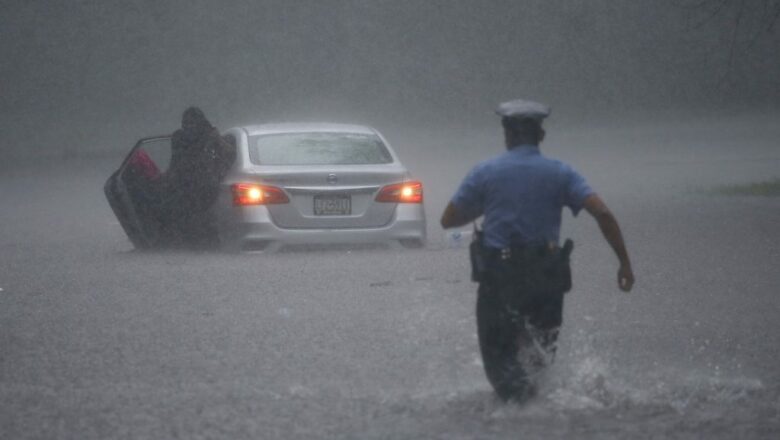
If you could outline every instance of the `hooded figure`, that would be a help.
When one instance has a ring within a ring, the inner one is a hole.
[[[235,147],[223,139],[216,128],[212,126],[198,107],[188,107],[182,115],[182,128],[172,134],[172,155],[170,165],[166,174],[164,220],[168,225],[192,223],[193,218],[207,211],[215,202],[219,192],[219,184],[235,159]]]

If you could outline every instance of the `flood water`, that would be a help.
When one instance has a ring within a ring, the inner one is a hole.
[[[102,196],[102,185],[122,155],[5,165],[0,176],[0,398],[0,438],[599,438],[775,438],[780,428],[780,377],[776,347],[780,346],[779,244],[780,198],[716,196],[707,190],[719,185],[764,180],[776,176],[780,159],[771,118],[747,117],[740,121],[694,121],[676,124],[551,130],[543,151],[577,166],[606,200],[622,224],[638,281],[630,295],[617,291],[616,261],[591,218],[565,216],[563,235],[576,241],[573,263],[575,287],[567,298],[558,358],[541,382],[539,396],[525,405],[503,404],[494,396],[482,372],[474,319],[475,285],[469,281],[466,249],[446,247],[436,220],[462,175],[477,161],[501,151],[499,132],[484,131],[445,136],[424,131],[384,132],[425,188],[430,241],[424,250],[369,249],[234,255],[216,253],[134,252]]]

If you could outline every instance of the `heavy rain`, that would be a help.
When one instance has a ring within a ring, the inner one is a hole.
[[[0,1],[0,411],[0,439],[82,438],[776,438],[780,429],[780,271],[780,3],[776,0],[661,0],[653,2],[583,1],[356,0],[24,1]],[[188,105],[199,105],[218,129],[268,122],[337,122],[370,125],[382,132],[414,177],[423,183],[428,239],[424,248],[344,247],[265,252],[139,251],[132,246],[103,194],[103,185],[140,137],[173,133]],[[466,173],[477,163],[504,151],[498,103],[519,97],[551,105],[542,153],[573,165],[610,206],[622,228],[638,281],[629,294],[616,286],[617,260],[591,217],[565,212],[561,236],[573,238],[574,289],[566,295],[558,358],[540,380],[537,396],[522,404],[501,402],[484,376],[473,314],[477,287],[470,279],[465,226],[461,238],[440,228],[438,218]]]

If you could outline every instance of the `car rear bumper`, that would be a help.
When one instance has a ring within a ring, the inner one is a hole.
[[[380,227],[332,229],[322,229],[308,228],[302,229],[280,228],[274,224],[268,210],[263,206],[241,207],[232,207],[220,218],[219,227],[221,241],[227,249],[241,251],[275,250],[287,245],[304,245],[391,243],[422,243],[425,239],[426,223],[423,206],[419,204],[399,204],[391,221]]]

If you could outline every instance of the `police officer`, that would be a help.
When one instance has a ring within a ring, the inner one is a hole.
[[[523,400],[534,393],[533,375],[553,359],[558,332],[562,321],[563,295],[571,286],[568,254],[571,249],[571,242],[562,248],[558,246],[562,207],[568,207],[575,216],[583,208],[595,218],[605,238],[619,259],[618,285],[621,290],[629,292],[634,282],[634,276],[618,223],[604,202],[572,167],[542,155],[539,146],[545,135],[541,122],[550,114],[549,106],[526,100],[515,100],[501,104],[496,111],[502,118],[507,151],[474,167],[466,177],[444,211],[441,220],[442,228],[460,227],[484,216],[477,246],[472,246],[472,260],[477,262],[475,269],[479,284],[477,304],[477,324],[480,347],[487,378],[501,399]]]

